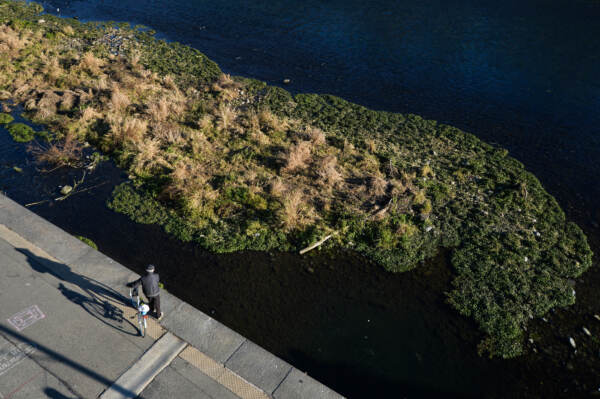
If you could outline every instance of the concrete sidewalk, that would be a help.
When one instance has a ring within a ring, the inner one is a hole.
[[[161,324],[151,319],[146,337],[138,336],[135,310],[129,304],[124,283],[136,279],[137,275],[4,196],[0,195],[0,399],[17,398],[167,398],[240,398],[244,399],[287,398],[342,398],[338,394],[186,303],[165,292],[160,295],[166,315]]]

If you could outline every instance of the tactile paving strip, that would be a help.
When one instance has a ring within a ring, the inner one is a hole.
[[[270,399],[267,394],[222,365],[206,355],[194,347],[189,346],[181,352],[179,356],[228,389],[242,399]]]

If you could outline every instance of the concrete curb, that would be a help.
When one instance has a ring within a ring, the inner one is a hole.
[[[166,333],[147,350],[135,364],[119,377],[115,383],[104,392],[99,398],[102,399],[135,399],[154,378],[184,349],[187,344],[170,333]]]
[[[263,391],[270,397],[281,399],[291,398],[296,399],[338,399],[343,397],[285,362],[199,310],[164,291],[161,294],[161,305],[166,315],[161,324],[168,331],[167,335],[179,337],[229,370]],[[90,247],[76,238],[15,202],[4,195],[0,193],[0,223],[60,261],[68,265],[74,272],[95,280],[121,292],[125,281],[131,281],[140,276],[122,265]],[[108,398],[124,396],[105,396]]]

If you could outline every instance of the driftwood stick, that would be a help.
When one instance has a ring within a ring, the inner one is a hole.
[[[47,202],[52,201],[48,199],[39,201],[31,203],[30,203],[23,205],[26,207],[28,207],[41,204]]]
[[[322,239],[316,242],[308,247],[304,248],[305,249],[300,250],[299,254],[302,255],[313,249],[318,247],[324,243],[328,240],[334,235],[337,234],[337,231],[330,234],[328,235]]]
[[[83,189],[75,191],[75,190],[66,195],[55,199],[55,201],[60,201],[64,200],[72,195],[73,195],[88,191],[101,186],[108,183],[108,181],[106,181],[99,184]]]
[[[376,220],[384,216],[385,214],[389,209],[392,204],[392,200],[390,198],[390,200],[385,207],[377,211],[369,217],[371,218],[369,219]]]

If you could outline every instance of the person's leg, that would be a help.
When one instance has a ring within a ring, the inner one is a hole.
[[[157,318],[160,318],[162,314],[160,304],[160,295],[156,295],[158,296],[154,297],[154,304]]]
[[[148,302],[150,309],[149,313],[152,315],[155,309],[156,304],[155,299],[157,297],[149,297],[148,300]]]

